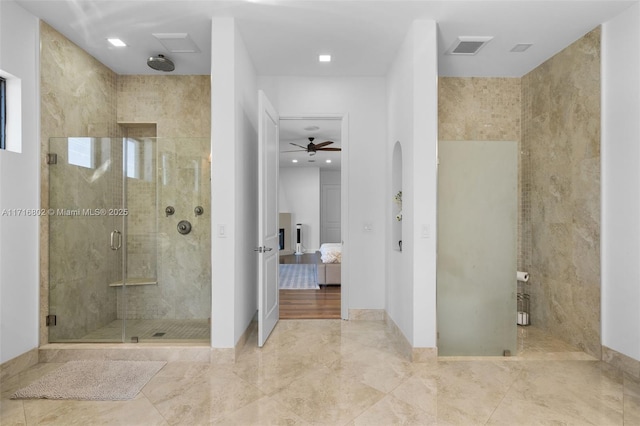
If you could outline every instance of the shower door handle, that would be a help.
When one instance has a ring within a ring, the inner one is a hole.
[[[110,248],[113,250],[117,250],[121,248],[122,244],[122,235],[120,231],[116,230],[115,230],[111,232],[110,239]]]

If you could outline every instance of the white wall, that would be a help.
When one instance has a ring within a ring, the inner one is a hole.
[[[413,141],[413,39],[411,31],[400,48],[387,77],[388,117],[388,134],[386,150],[387,176],[385,188],[385,201],[387,241],[385,248],[387,255],[387,296],[386,307],[387,313],[410,341],[413,334],[413,288],[411,272],[413,267],[410,231],[412,223],[410,214],[404,213],[402,228],[403,252],[395,251],[395,242],[391,239],[393,223],[391,219],[395,213],[392,186],[392,168],[393,150],[397,141],[401,143],[403,157],[402,175],[403,189],[403,212],[409,212],[409,192],[412,184],[411,175],[412,171],[411,160]]]
[[[213,18],[212,24],[212,237],[212,346],[218,348],[233,348],[257,312],[257,260],[252,249],[257,245],[257,164],[257,92],[255,71],[233,18]],[[225,231],[225,236],[220,235],[221,226]]]
[[[437,347],[436,302],[436,264],[437,246],[436,242],[437,178],[438,74],[438,46],[436,21],[415,21],[413,25],[414,49],[414,141],[413,154],[409,157],[413,163],[413,225],[414,251],[413,288],[414,323],[413,346],[433,348]]]
[[[601,261],[602,265],[602,345],[640,361],[640,167],[640,90],[640,6],[636,4],[619,16],[604,24],[602,30],[602,131],[601,135],[602,179]]]
[[[436,234],[437,172],[437,27],[434,21],[417,20],[413,22],[388,75],[388,98],[389,134],[386,145],[387,167],[385,211],[387,215],[387,242],[385,250],[387,257],[388,271],[387,312],[414,347],[436,348]],[[391,167],[394,145],[397,141],[401,142],[403,161],[403,218],[402,229],[403,253],[395,251],[395,242],[391,241],[391,225],[394,218]]]
[[[236,103],[236,137],[235,141],[236,153],[236,189],[236,226],[235,233],[237,237],[235,259],[236,306],[234,343],[238,342],[257,312],[258,306],[258,256],[254,250],[258,245],[258,95],[256,71],[241,37],[236,27],[235,33]]]
[[[303,167],[299,168],[280,168],[279,183],[279,211],[283,213],[291,213],[293,230],[286,233],[291,239],[291,247],[295,249],[296,239],[295,227],[297,223],[302,223],[302,244],[304,252],[314,252],[319,249],[320,225],[320,171],[318,167]]]
[[[39,267],[38,220],[35,216],[9,216],[1,213],[8,209],[37,209],[39,205],[39,95],[38,90],[39,20],[11,1],[0,1],[0,69],[21,79],[22,95],[22,135],[20,153],[0,150],[0,363],[7,361],[38,346]]]
[[[258,83],[282,116],[299,116],[307,114],[349,114],[349,132],[348,145],[343,146],[343,150],[348,150],[348,165],[342,164],[343,172],[348,173],[348,206],[341,206],[347,209],[347,225],[342,231],[349,234],[345,244],[345,256],[349,271],[348,283],[345,287],[348,292],[348,307],[352,309],[385,309],[385,255],[384,251],[387,196],[381,188],[385,188],[386,95],[386,83],[384,77],[259,77]],[[371,225],[371,231],[364,230],[365,224]]]

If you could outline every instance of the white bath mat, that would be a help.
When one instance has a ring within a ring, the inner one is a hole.
[[[59,368],[44,376],[13,394],[11,399],[42,399],[97,400],[132,400],[148,382],[167,362],[161,361],[69,361]]]

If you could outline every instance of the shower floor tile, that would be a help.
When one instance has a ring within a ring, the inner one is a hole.
[[[135,319],[133,320],[126,320],[126,334],[125,341],[130,341],[132,337],[137,337],[139,342],[170,341],[209,341],[210,337],[210,327],[208,319],[161,319],[155,320]],[[115,320],[107,325],[84,336],[79,340],[86,341],[122,341],[122,334],[123,320]]]
[[[544,359],[569,360],[596,360],[578,348],[552,336],[548,333],[534,326],[518,326],[518,351],[517,356],[529,359],[536,359],[540,360]]]

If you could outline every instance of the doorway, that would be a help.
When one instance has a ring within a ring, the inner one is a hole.
[[[279,210],[280,214],[280,319],[337,319],[344,318],[342,306],[346,303],[344,297],[343,263],[344,220],[346,207],[343,181],[345,176],[343,168],[345,151],[344,122],[345,118],[340,116],[293,116],[280,118]]]

